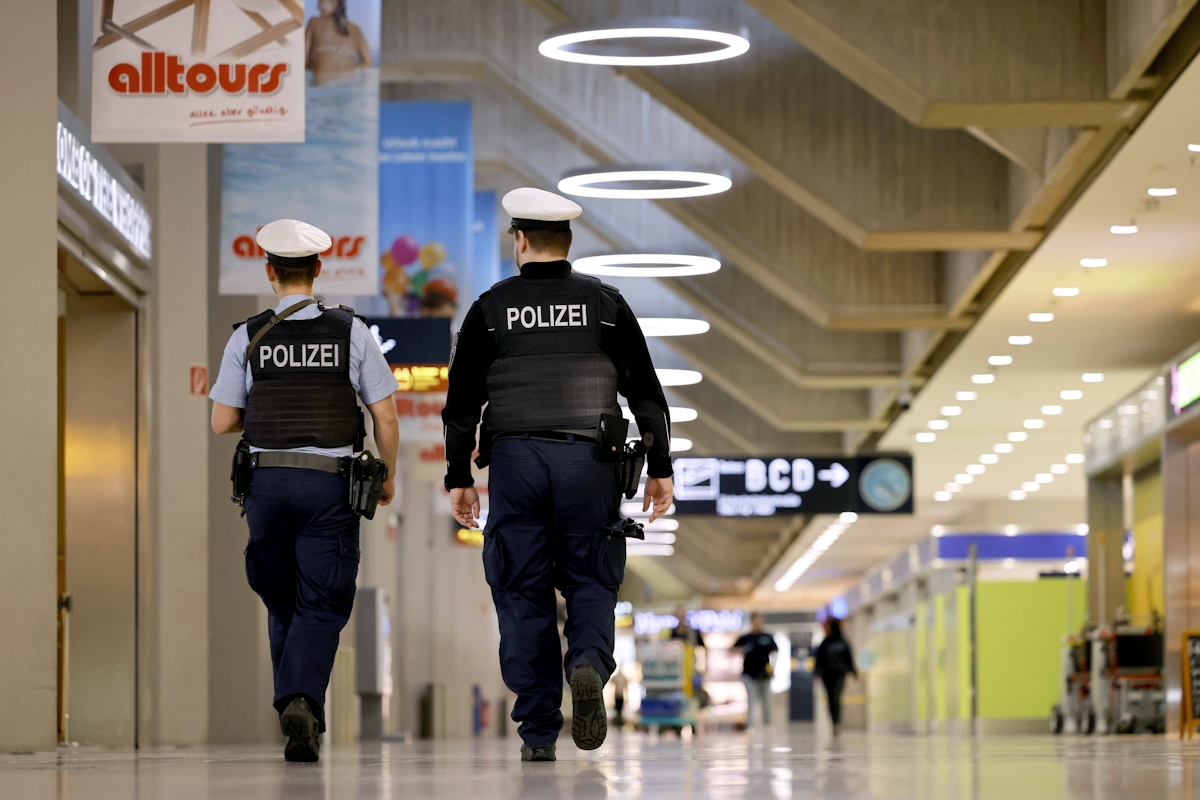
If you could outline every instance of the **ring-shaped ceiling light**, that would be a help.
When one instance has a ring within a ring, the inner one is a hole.
[[[610,169],[598,169],[569,173],[560,180],[557,188],[565,194],[586,197],[608,199],[677,199],[717,194],[731,189],[732,181],[724,175],[673,168],[655,168],[621,167]],[[607,187],[602,184],[626,184],[618,187]],[[635,184],[652,184],[639,187]]]
[[[709,323],[703,320],[680,318],[638,318],[638,322],[645,337],[657,337],[695,335],[707,332],[710,327]]]
[[[664,368],[655,370],[660,382],[661,386],[665,387],[684,386],[698,384],[702,379],[702,374],[696,370],[676,369],[666,369]]]
[[[685,17],[614,20],[598,23],[569,25],[553,29],[548,38],[539,45],[539,52],[549,58],[583,64],[617,66],[669,66],[712,62],[736,57],[747,52],[750,46],[746,28],[719,25]]]
[[[584,257],[575,261],[572,266],[576,272],[594,276],[635,277],[680,277],[712,273],[720,269],[721,263],[716,259],[706,257],[689,255],[649,254],[615,254],[613,255]]]

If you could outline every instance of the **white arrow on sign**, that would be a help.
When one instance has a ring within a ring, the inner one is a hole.
[[[817,476],[819,480],[829,483],[832,488],[838,488],[846,482],[850,476],[849,471],[842,465],[838,462],[834,462],[829,468],[818,471]]]

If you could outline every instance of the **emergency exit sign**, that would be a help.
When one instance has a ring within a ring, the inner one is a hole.
[[[711,514],[728,517],[854,512],[912,514],[912,458],[906,454],[840,458],[798,456],[674,458],[675,485],[676,514]]]

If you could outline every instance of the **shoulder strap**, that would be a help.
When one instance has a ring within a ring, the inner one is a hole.
[[[297,303],[278,314],[272,315],[268,322],[260,329],[249,342],[246,351],[246,360],[249,362],[250,355],[253,351],[255,346],[271,328],[279,322],[289,317],[303,308],[318,303],[314,298],[308,298],[298,303]]]

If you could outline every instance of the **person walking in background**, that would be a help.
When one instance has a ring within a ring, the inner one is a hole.
[[[743,666],[742,679],[747,689],[748,701],[746,728],[752,728],[755,705],[759,705],[761,724],[765,728],[770,722],[770,684],[773,672],[771,657],[778,649],[773,637],[763,630],[763,616],[757,612],[751,614],[751,632],[743,635],[735,642],[733,649],[742,651],[743,657]]]
[[[835,737],[840,734],[841,700],[847,673],[858,676],[850,644],[843,636],[839,619],[830,616],[824,623],[825,637],[818,647],[815,657],[814,673],[822,680],[825,687]]]

